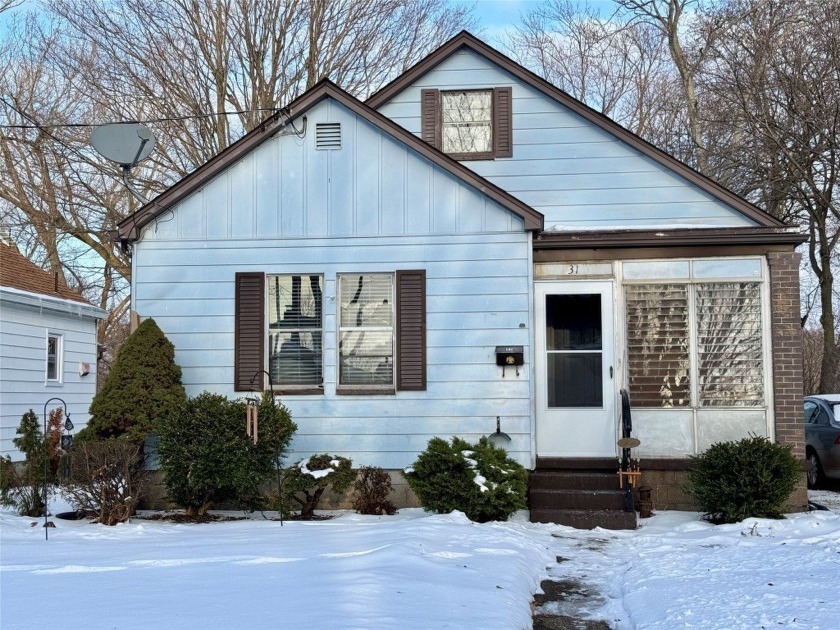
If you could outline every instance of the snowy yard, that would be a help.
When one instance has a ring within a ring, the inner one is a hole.
[[[757,520],[717,527],[701,521],[696,513],[661,512],[635,532],[583,531],[558,526],[529,524],[521,514],[511,523],[475,525],[459,514],[437,516],[404,509],[394,517],[369,517],[345,513],[329,521],[285,523],[257,520],[192,525],[138,520],[112,528],[59,519],[46,542],[41,522],[0,511],[0,626],[5,630],[40,627],[99,629],[122,628],[401,628],[510,629],[530,628],[532,595],[545,578],[578,580],[590,592],[584,605],[564,612],[606,620],[615,628],[721,628],[840,628],[836,594],[840,568],[840,516],[827,511],[799,514],[782,521]],[[828,492],[819,501],[840,512],[839,496]]]

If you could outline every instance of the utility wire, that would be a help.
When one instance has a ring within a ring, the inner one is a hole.
[[[155,118],[140,120],[133,120],[104,123],[75,123],[53,124],[30,124],[26,125],[14,124],[0,124],[0,128],[13,129],[35,129],[58,128],[83,128],[96,127],[108,124],[133,123],[150,124],[195,119],[202,119],[220,116],[224,116],[237,115],[260,112],[271,112],[275,113],[283,108],[262,108],[247,110],[228,111],[189,115]],[[0,98],[8,106],[26,118],[32,120],[30,116],[24,114],[19,110],[4,100]]]

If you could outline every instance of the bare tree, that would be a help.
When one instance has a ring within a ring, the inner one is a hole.
[[[835,388],[840,365],[837,349],[837,321],[834,308],[836,256],[840,234],[840,62],[840,16],[837,5],[816,0],[776,0],[769,2],[754,0],[733,0],[724,9],[733,15],[747,16],[727,36],[718,40],[709,54],[714,57],[716,72],[709,73],[708,86],[726,106],[720,109],[729,113],[729,126],[738,130],[739,145],[750,149],[731,154],[742,172],[750,175],[742,193],[764,202],[772,213],[805,224],[809,232],[807,255],[818,283],[820,321],[823,339],[819,388],[825,393]]]

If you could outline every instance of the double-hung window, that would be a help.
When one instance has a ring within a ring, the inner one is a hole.
[[[393,388],[395,373],[394,365],[395,343],[395,315],[394,274],[339,274],[339,377],[338,386],[353,386]]]
[[[508,87],[440,91],[436,89],[423,89],[421,95],[421,137],[425,141],[458,160],[486,160],[512,156],[512,90]]]
[[[272,383],[281,387],[305,387],[319,386],[323,383],[322,370],[322,343],[323,327],[322,314],[323,292],[323,277],[319,275],[268,275],[267,279],[268,287],[267,297],[268,303],[268,365]]]
[[[234,389],[241,392],[267,388],[271,382],[284,394],[324,394],[325,380],[328,391],[342,394],[387,393],[403,390],[426,390],[426,275],[424,270],[398,270],[390,273],[348,273],[326,278],[316,274],[265,274],[261,272],[237,272],[235,277],[234,360]]]

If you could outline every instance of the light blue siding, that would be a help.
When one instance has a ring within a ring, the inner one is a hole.
[[[143,317],[153,317],[174,344],[188,394],[195,395],[206,389],[232,397],[244,395],[233,391],[235,272],[322,274],[324,278],[324,395],[283,396],[298,426],[290,460],[325,451],[351,457],[355,464],[400,468],[411,464],[431,437],[458,435],[472,440],[495,431],[495,416],[502,416],[503,429],[513,437],[512,455],[523,464],[531,465],[531,385],[527,367],[517,376],[494,365],[496,345],[523,345],[530,364],[530,239],[521,219],[329,99],[308,111],[306,137],[278,135],[181,203],[145,230],[134,251],[133,308]],[[392,272],[401,268],[427,270],[427,391],[378,396],[336,395],[336,277],[342,273]],[[325,121],[342,122],[342,149],[322,151],[314,148],[315,124]]]
[[[96,359],[97,355],[96,322],[91,318],[13,303],[4,299],[0,307],[0,457],[10,456],[15,462],[23,458],[12,443],[23,414],[30,409],[34,410],[41,422],[45,403],[54,396],[64,400],[77,432],[87,424],[90,403],[96,390]],[[61,383],[46,383],[46,346],[48,332],[62,335],[63,354]],[[90,373],[83,377],[79,375],[79,366],[81,362],[90,363]],[[48,406],[48,411],[62,405],[55,401]]]
[[[477,53],[463,49],[443,62],[380,108],[381,112],[416,135],[420,134],[420,93],[422,88],[469,89],[511,86],[513,98],[513,158],[463,162],[470,168],[544,214],[546,230],[630,228],[716,227],[751,226],[755,223],[664,167],[517,79]]]

